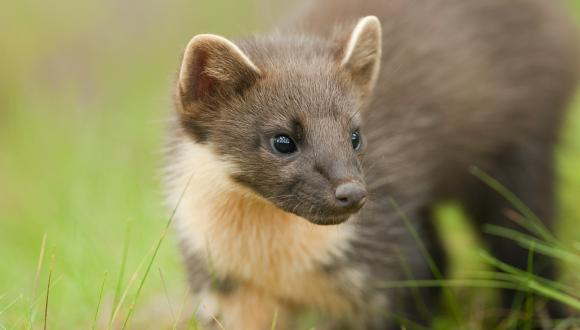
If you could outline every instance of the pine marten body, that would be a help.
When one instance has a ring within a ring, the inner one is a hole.
[[[468,172],[475,165],[503,183],[551,227],[553,220],[553,151],[563,113],[576,87],[578,55],[573,27],[556,2],[541,0],[439,0],[422,3],[401,0],[381,1],[317,0],[292,23],[272,35],[233,42],[214,35],[198,35],[187,45],[177,83],[175,124],[171,133],[167,168],[170,205],[178,205],[175,225],[189,273],[191,289],[201,301],[201,312],[221,319],[227,329],[268,329],[276,313],[278,325],[290,327],[298,312],[311,308],[326,315],[332,327],[381,328],[392,326],[402,319],[425,321],[407,289],[388,289],[389,281],[433,278],[433,273],[400,214],[406,215],[441,269],[445,267],[444,254],[432,227],[431,211],[434,204],[447,198],[460,201],[478,226],[488,223],[517,228],[503,213],[510,205]],[[528,252],[509,240],[485,236],[497,258],[525,270]],[[553,277],[553,266],[538,254],[535,272]],[[420,293],[427,305],[436,297],[432,289]],[[504,293],[504,303],[511,303],[513,292]]]

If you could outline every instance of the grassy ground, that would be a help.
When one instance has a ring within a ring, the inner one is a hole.
[[[0,3],[0,39],[3,43],[0,60],[0,261],[0,328],[40,328],[44,323],[46,300],[50,280],[47,326],[58,329],[107,325],[116,306],[120,305],[115,324],[123,321],[133,303],[146,269],[139,264],[151,257],[151,250],[161,236],[170,212],[162,204],[159,170],[165,116],[170,106],[170,89],[180,52],[191,36],[197,33],[210,32],[235,36],[257,31],[266,24],[256,22],[265,10],[251,1],[190,2],[185,0],[151,1],[72,1],[44,2],[25,0]],[[145,324],[154,328],[157,321],[169,327],[186,300],[185,278],[174,242],[170,234],[161,247],[135,304],[134,327]],[[559,155],[561,226],[558,231],[565,242],[578,241],[580,229],[580,106],[578,102],[570,115]],[[479,257],[477,249],[464,249],[475,242],[453,206],[441,211],[442,228],[455,233],[449,243],[458,261],[453,275],[460,279]],[[472,311],[482,305],[478,298],[470,298],[464,313],[476,329],[477,321]],[[576,14],[580,14],[580,0],[571,1]],[[458,295],[470,295],[459,289]]]

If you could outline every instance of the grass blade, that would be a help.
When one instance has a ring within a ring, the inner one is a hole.
[[[48,313],[49,300],[51,284],[52,275],[55,256],[56,255],[52,254],[51,261],[51,265],[49,271],[48,277],[47,288],[45,303],[44,314],[44,318],[43,329],[45,330],[47,329]]]
[[[569,252],[564,249],[560,245],[552,246],[536,238],[521,232],[500,226],[490,225],[486,225],[484,229],[486,233],[516,241],[522,247],[529,249],[533,246],[535,252],[541,253],[547,256],[559,259],[563,261],[580,265],[580,256]]]
[[[42,240],[40,252],[39,257],[37,262],[37,266],[33,284],[32,295],[32,300],[36,299],[35,298],[38,282],[40,274],[42,267],[44,256],[46,244],[47,235],[48,234],[44,233]]]
[[[41,245],[39,256],[37,263],[36,273],[35,274],[31,296],[30,304],[28,312],[29,313],[27,322],[26,329],[31,329],[33,324],[36,313],[35,309],[37,304],[36,293],[41,272],[43,263],[46,245],[47,235],[48,234],[44,233]]]
[[[128,254],[128,250],[130,238],[132,227],[132,223],[133,223],[131,219],[128,220],[126,229],[121,264],[121,269],[120,269],[115,290],[115,293],[111,307],[112,309],[109,321],[109,328],[113,321],[114,316],[116,315],[115,310],[118,305],[121,298],[121,291],[126,265]]]
[[[557,242],[556,238],[553,235],[544,225],[542,221],[530,210],[525,203],[498,181],[483,171],[476,167],[472,167],[470,171],[472,175],[474,175],[491,188],[497,192],[513,206],[514,206],[517,211],[521,213],[526,221],[518,222],[518,224],[522,225],[528,230],[537,235],[547,242],[553,243]]]
[[[18,296],[1,310],[0,311],[0,316],[5,312],[8,310],[15,304],[24,297],[23,296],[21,293],[19,296]]]
[[[482,256],[493,266],[505,272],[517,275],[515,278],[519,283],[518,284],[524,289],[529,289],[540,295],[550,299],[556,300],[580,311],[580,299],[576,298],[557,289],[557,283],[537,276],[518,269],[503,262],[493,257],[486,252],[482,252]]]
[[[98,301],[97,304],[96,310],[94,316],[92,327],[93,330],[96,328],[97,321],[101,304],[104,290],[105,284],[107,279],[108,273],[106,270],[104,273],[104,277],[100,288]]]
[[[112,325],[116,319],[117,316],[129,292],[136,280],[140,272],[148,258],[153,252],[155,246],[152,246],[138,264],[137,268],[130,278],[126,288],[123,292],[115,309],[112,317],[108,326],[108,329],[111,329]]]
[[[418,246],[421,254],[426,261],[431,271],[436,279],[441,280],[444,278],[441,272],[425,246],[422,240],[412,224],[410,220],[407,216],[401,209],[394,199],[390,198],[391,205],[393,206],[399,216],[404,222]],[[452,311],[454,317],[458,325],[462,324],[461,316],[459,307],[452,293],[444,287],[443,293]]]
[[[128,325],[132,316],[136,302],[142,290],[149,273],[158,253],[162,243],[167,234],[175,216],[178,208],[185,194],[193,176],[193,173],[189,178],[167,222],[156,244],[154,249],[153,254],[148,264],[144,274],[142,278],[134,298],[129,308],[128,314],[122,327],[124,330]]]
[[[176,321],[176,316],[172,307],[171,301],[169,295],[165,279],[162,272],[161,268],[158,268],[159,274],[162,281],[163,287],[167,302],[172,318],[173,324],[176,324],[177,320]]]
[[[176,316],[175,317],[172,327],[173,330],[176,330],[178,325],[178,323],[181,319],[182,317],[183,311],[187,302],[187,300],[189,297],[189,287],[186,288],[188,289],[186,289],[182,300]]]
[[[276,329],[276,325],[278,316],[279,309],[277,307],[274,312],[273,318],[271,326],[271,330],[275,330]]]
[[[456,287],[484,288],[503,289],[517,289],[519,286],[513,283],[506,281],[478,279],[456,279],[452,280],[421,280],[399,281],[394,281],[384,282],[379,285],[379,288],[393,289],[394,288],[432,288],[439,287],[443,288]]]

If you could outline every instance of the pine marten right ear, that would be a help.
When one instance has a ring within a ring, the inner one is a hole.
[[[178,96],[184,111],[197,111],[200,104],[207,104],[215,100],[231,97],[241,92],[253,84],[260,77],[260,71],[252,62],[234,43],[220,36],[208,34],[194,36],[186,47],[178,79]]]
[[[381,24],[377,17],[373,16],[366,16],[358,21],[351,33],[348,42],[344,44],[340,53],[340,65],[350,76],[354,85],[358,87],[364,98],[369,95],[374,87],[378,76],[380,64],[382,47],[381,38]]]

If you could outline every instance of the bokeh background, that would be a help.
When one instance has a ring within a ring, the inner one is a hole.
[[[188,303],[185,277],[171,232],[164,240],[138,297],[137,292],[156,243],[161,237],[171,210],[163,204],[161,169],[164,132],[171,105],[171,90],[181,52],[191,37],[198,33],[213,33],[236,37],[267,30],[294,5],[262,0],[226,1],[177,0],[9,1],[0,2],[0,329],[38,328],[43,326],[49,277],[51,282],[46,324],[53,329],[106,327],[115,308],[120,305],[114,326],[118,328],[135,301],[130,328],[170,328],[176,319],[188,318],[193,307]],[[580,241],[580,103],[576,101],[569,114],[558,155],[560,225],[557,232],[564,242]],[[441,208],[439,219],[443,233],[452,233],[448,243],[455,261],[454,278],[460,278],[470,269],[481,267],[476,240],[456,207],[448,205]],[[470,326],[477,328],[479,314],[489,297],[469,290],[457,289],[457,295],[468,297],[462,303]],[[580,0],[568,0],[571,13],[580,20]]]

